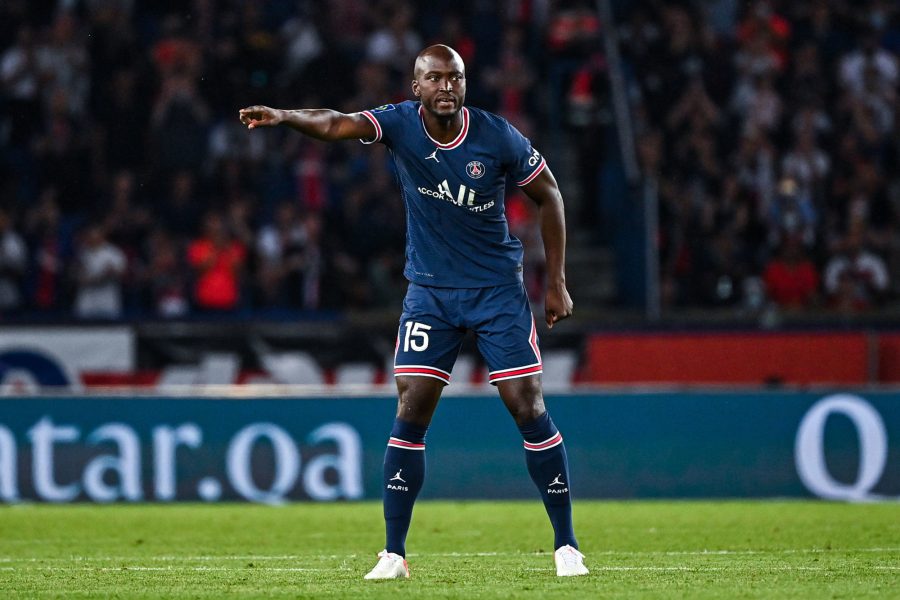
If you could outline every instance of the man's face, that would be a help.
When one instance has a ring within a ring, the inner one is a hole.
[[[465,99],[466,86],[464,66],[458,57],[446,58],[431,55],[420,58],[416,66],[416,78],[413,82],[413,92],[419,97],[424,108],[436,116],[445,118],[451,117],[461,110]]]

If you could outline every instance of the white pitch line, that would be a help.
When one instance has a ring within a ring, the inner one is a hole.
[[[590,565],[590,571],[604,571],[608,572],[619,571],[677,572],[713,572],[738,571],[751,569],[755,571],[812,571],[819,572],[837,570],[841,567],[793,566],[786,565],[762,567],[755,565],[720,567],[658,566],[602,566]],[[525,568],[529,571],[548,571],[553,569],[531,568]],[[892,569],[895,567],[887,567]]]
[[[355,559],[361,555],[355,554],[333,554],[329,555],[196,555],[186,556],[170,555],[148,556],[101,556],[33,557],[21,558],[0,556],[0,563],[70,561],[74,562],[131,561],[185,562],[196,561],[229,561],[242,560],[254,561],[324,560]],[[855,552],[864,553],[900,553],[900,547],[874,547],[872,548],[833,548],[829,549],[801,548],[769,550],[727,550],[661,551],[643,551],[611,550],[590,552],[588,556],[689,556],[772,555],[809,554],[834,554]],[[548,557],[550,552],[452,552],[450,553],[409,553],[408,557],[440,557],[455,558],[513,556],[518,557]]]
[[[28,571],[73,572],[71,571],[112,572],[134,571],[139,572],[173,572],[180,571],[197,572],[252,571],[269,572],[319,572],[352,571],[350,567],[317,568],[241,567],[166,566],[162,567],[134,566],[108,567],[68,567],[42,565],[23,567],[0,567],[0,572]],[[839,570],[841,567],[796,566],[782,565],[761,567],[757,565],[749,565],[725,567],[655,566],[603,566],[591,565],[590,569],[595,572],[695,572],[699,573],[749,570],[760,571],[776,571],[780,572],[803,571],[821,572]],[[552,568],[527,567],[522,570],[537,572],[552,572]],[[881,570],[900,570],[900,567],[890,566],[875,566],[870,568]]]
[[[5,566],[0,568],[0,572],[30,571],[41,572],[70,572],[74,571],[107,572],[224,572],[228,571],[291,572],[295,573],[314,572],[353,571],[350,567],[311,568],[293,567],[217,567],[195,566],[169,566],[159,567],[137,566],[102,567],[70,567],[43,565],[16,567]],[[604,566],[590,565],[593,572],[687,572],[700,573],[751,570],[763,572],[790,572],[794,571],[821,572],[840,570],[840,567],[814,566],[796,566],[784,565],[770,566],[748,565],[723,567],[707,566],[694,567],[686,566]],[[900,566],[874,566],[869,568],[880,570],[899,571]],[[522,570],[536,572],[552,572],[552,568],[527,567]]]
[[[756,555],[779,554],[821,554],[851,552],[874,553],[887,553],[900,552],[900,547],[877,548],[840,548],[818,549],[814,548],[794,549],[754,550],[707,550],[685,551],[620,551],[612,550],[589,553],[593,556],[599,555],[614,556],[620,555],[631,556],[704,556],[727,555]]]
[[[531,556],[529,555],[539,556],[547,553],[527,553],[505,552],[471,552],[467,553],[455,552],[449,553],[408,553],[407,556],[414,557],[426,557],[430,556],[445,557],[480,557],[503,556]]]
[[[133,571],[192,571],[196,572],[244,570],[249,571],[282,572],[332,572],[337,570],[350,571],[350,567],[314,568],[303,568],[299,567],[291,568],[267,567],[220,567],[176,566],[154,567],[138,566],[104,567],[67,567],[43,565],[44,566],[10,567],[0,567],[0,571],[95,571],[110,572]]]
[[[354,558],[358,555],[352,554],[350,555],[226,555],[221,556],[213,555],[181,556],[171,555],[149,556],[87,556],[53,557],[42,558],[32,557],[26,558],[0,557],[0,563],[19,562],[65,561],[80,562],[103,561],[127,561],[131,560],[172,562],[179,561],[189,562],[194,561],[242,560],[255,560],[264,561],[314,559],[330,560]]]

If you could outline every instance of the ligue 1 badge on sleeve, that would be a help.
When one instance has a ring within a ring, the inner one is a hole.
[[[478,179],[482,177],[485,172],[485,168],[483,164],[479,161],[470,161],[466,166],[466,171],[469,177],[474,179]]]

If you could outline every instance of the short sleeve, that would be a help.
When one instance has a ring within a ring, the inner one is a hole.
[[[401,118],[399,106],[394,104],[386,104],[376,108],[365,110],[360,113],[371,121],[375,128],[376,134],[373,139],[361,139],[362,144],[369,144],[377,142],[381,142],[390,146],[395,138],[395,133],[400,125]]]
[[[518,186],[525,186],[537,177],[546,167],[546,162],[544,158],[520,132],[507,122],[507,138],[508,142],[507,171]]]

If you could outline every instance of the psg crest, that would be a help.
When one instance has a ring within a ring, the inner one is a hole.
[[[466,171],[469,176],[474,179],[478,179],[482,177],[485,172],[485,168],[483,164],[479,161],[470,161],[466,166]]]

